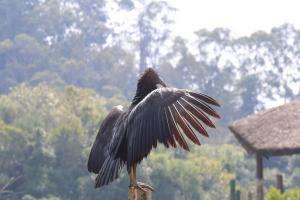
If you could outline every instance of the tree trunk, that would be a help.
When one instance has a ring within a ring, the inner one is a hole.
[[[149,37],[146,29],[144,23],[144,16],[143,14],[139,16],[139,32],[140,36],[139,47],[139,57],[140,55],[139,67],[140,73],[144,72],[144,70],[148,67],[147,64],[147,58],[149,55],[148,49],[149,41]]]
[[[231,180],[229,184],[230,186],[230,200],[235,200],[236,188],[236,183],[234,179],[232,180]]]

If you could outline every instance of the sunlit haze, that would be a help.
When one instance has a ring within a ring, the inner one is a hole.
[[[300,1],[292,0],[248,0],[228,0],[224,1],[220,0],[211,0],[207,1],[201,0],[170,0],[169,3],[178,9],[175,20],[175,31],[180,35],[187,37],[191,36],[194,31],[204,28],[211,30],[218,27],[221,27],[230,29],[234,37],[249,35],[256,31],[261,30],[269,32],[272,27],[281,25],[284,23],[292,23],[296,28],[300,28],[300,14],[299,10],[300,6]]]

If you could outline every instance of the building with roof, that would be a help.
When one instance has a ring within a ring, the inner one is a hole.
[[[263,200],[264,195],[263,188],[263,157],[289,155],[296,154],[300,154],[300,99],[296,100],[286,104],[250,115],[246,117],[236,121],[229,126],[229,128],[241,145],[245,148],[247,152],[256,156],[257,168],[256,176],[257,178],[257,194],[258,200]]]

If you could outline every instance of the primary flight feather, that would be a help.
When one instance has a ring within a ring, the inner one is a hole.
[[[167,147],[180,147],[186,150],[189,150],[186,137],[194,143],[200,145],[197,135],[199,133],[205,136],[208,136],[205,126],[215,128],[214,124],[208,116],[220,118],[217,112],[211,106],[220,106],[216,100],[204,94],[194,92],[187,90],[168,87],[166,85],[152,68],[148,68],[141,76],[138,81],[136,93],[128,110],[124,111],[121,105],[114,107],[103,121],[101,125],[90,153],[88,163],[88,171],[98,174],[95,183],[95,187],[100,187],[110,183],[117,178],[123,166],[126,165],[130,178],[130,185],[134,187],[140,187],[136,180],[136,166],[140,162],[150,153],[151,149],[156,147],[158,142],[163,144]]]

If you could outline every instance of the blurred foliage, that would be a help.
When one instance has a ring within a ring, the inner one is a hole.
[[[181,151],[173,153],[173,152],[164,150],[156,152],[150,155],[147,165],[150,169],[150,180],[153,180],[153,185],[159,188],[164,188],[164,190],[159,190],[154,193],[154,199],[164,199],[168,198],[173,199],[221,199],[227,197],[227,194],[222,193],[219,191],[228,191],[228,184],[231,179],[235,177],[235,169],[238,164],[242,164],[244,161],[244,153],[241,152],[240,149],[231,145],[214,146],[208,145],[203,145],[201,149],[195,147],[192,151],[188,153]],[[225,152],[232,152],[228,154]],[[164,192],[165,189],[168,192]]]
[[[128,179],[125,170],[118,180],[108,187],[96,191],[93,187],[93,177],[87,172],[86,163],[88,154],[100,123],[111,108],[116,105],[128,105],[134,92],[139,70],[137,66],[144,67],[143,62],[156,68],[168,85],[204,92],[218,99],[222,105],[219,111],[222,117],[216,131],[210,131],[210,139],[201,138],[203,145],[199,147],[193,147],[189,153],[177,149],[166,150],[161,146],[144,161],[139,169],[140,178],[156,187],[155,199],[201,199],[210,200],[227,198],[229,194],[228,182],[235,177],[242,194],[255,190],[255,163],[253,158],[245,153],[229,133],[226,126],[232,121],[264,108],[268,102],[283,102],[291,100],[299,96],[300,72],[300,31],[288,24],[273,28],[270,33],[258,32],[248,37],[233,38],[228,29],[218,28],[212,31],[202,30],[196,32],[196,39],[191,41],[173,35],[171,26],[174,9],[165,1],[118,0],[114,1],[96,0],[15,0],[5,1],[1,0],[0,6],[0,41],[0,199],[16,200],[99,199],[122,200],[127,194]],[[284,173],[285,185],[290,188],[300,184],[300,159],[296,156],[278,158],[271,158],[265,161],[266,187],[274,185],[274,173]],[[120,25],[112,26],[111,18],[115,13],[109,9],[114,2],[122,12],[133,12],[140,11],[136,23],[123,32],[118,29]],[[269,197],[279,194],[272,188],[268,193]],[[297,189],[288,191],[285,195],[297,195]]]
[[[282,194],[281,193],[280,191],[273,187],[271,188],[270,188],[266,194],[265,200],[296,200],[300,199],[300,188],[297,188],[291,189],[287,191]]]
[[[13,89],[8,95],[0,95],[0,114],[1,118],[0,129],[1,138],[0,147],[1,182],[3,186],[10,178],[23,177],[7,188],[13,193],[6,194],[8,199],[53,199],[57,198],[66,199],[94,199],[101,194],[109,199],[121,199],[126,194],[127,180],[124,172],[121,179],[109,187],[103,188],[99,193],[93,189],[92,180],[86,169],[87,155],[99,122],[105,115],[110,107],[117,104],[120,99],[100,97],[91,90],[69,86],[62,89],[55,89],[45,85],[40,85],[32,87],[23,84]],[[195,148],[189,153],[180,150],[173,152],[161,147],[146,160],[142,171],[148,171],[149,181],[159,188],[155,194],[159,200],[174,195],[174,200],[180,195],[187,199],[198,199],[202,197],[213,199],[220,198],[220,191],[227,190],[227,184],[235,175],[236,167],[242,165],[245,159],[245,155],[239,148],[232,145],[224,145],[220,146],[204,145],[201,149]],[[207,191],[215,191],[210,193]]]

